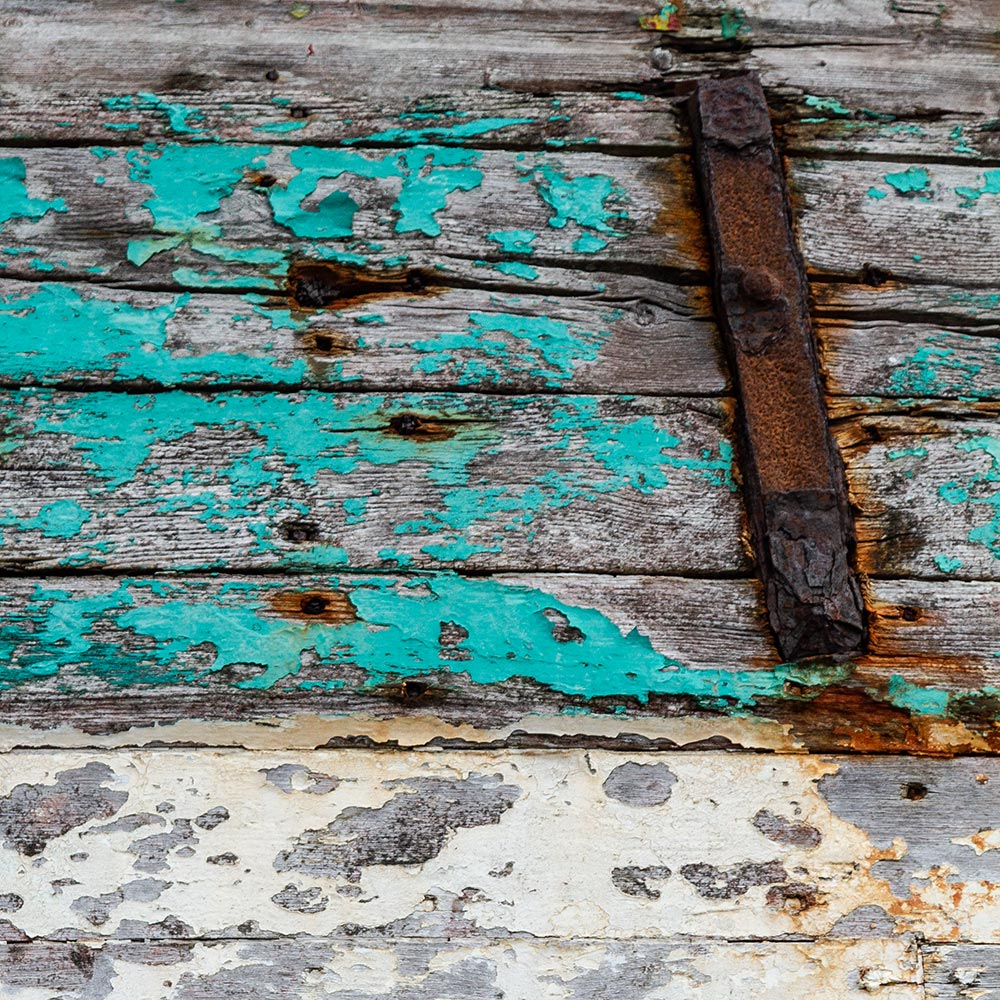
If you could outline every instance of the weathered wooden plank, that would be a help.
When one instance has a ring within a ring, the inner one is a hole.
[[[0,382],[7,385],[45,384],[275,385],[388,389],[626,392],[662,395],[717,395],[726,392],[727,381],[713,326],[706,317],[706,290],[617,275],[602,276],[609,283],[599,297],[529,294],[496,288],[429,287],[407,291],[405,274],[391,284],[362,286],[328,309],[299,307],[293,299],[274,296],[139,292],[102,286],[0,281],[0,346],[4,359]],[[511,276],[489,272],[502,281],[519,283],[517,263]]]
[[[273,568],[462,566],[480,568],[732,573],[748,566],[740,541],[740,508],[723,408],[718,401],[644,397],[322,394],[58,393],[25,389],[4,394],[3,566],[10,567],[201,568]],[[717,501],[706,505],[706,489]]]
[[[945,284],[913,284],[895,280],[886,273],[872,267],[862,279],[865,283],[829,282],[815,281],[810,287],[815,313],[824,318],[846,318],[860,320],[904,318],[918,324],[933,322],[961,326],[987,326],[1000,327],[1000,292],[959,288]]]
[[[772,749],[860,749],[979,752],[1000,746],[995,693],[1000,684],[996,622],[1000,607],[1000,584],[947,581],[872,581],[868,598],[872,651],[848,661],[782,665],[770,639],[756,581],[537,574],[472,579],[450,574],[392,576],[345,573],[334,576],[179,578],[90,577],[6,580],[0,650],[4,744],[140,745],[147,740],[257,746],[307,746],[358,740],[417,746],[457,740],[463,744],[676,746],[713,740]]]
[[[861,321],[827,320],[816,324],[822,359],[827,372],[826,387],[829,392],[839,395],[894,397],[904,399],[950,398],[964,401],[997,399],[1000,394],[1000,327],[952,326],[947,321],[937,324],[891,321]]]
[[[849,470],[849,486],[856,513],[859,564],[865,573],[877,577],[907,576],[1000,579],[1000,447],[994,419],[951,419],[929,415],[885,416],[874,414],[840,421],[834,430]],[[933,357],[924,372],[938,371]]]
[[[432,146],[395,150],[371,150],[169,144],[162,148],[103,152],[78,149],[25,150],[4,159],[11,206],[5,231],[4,274],[9,277],[72,276],[135,283],[284,289],[296,263],[310,257],[373,272],[444,265],[446,274],[476,275],[484,259],[519,264],[527,284],[533,263],[643,270],[654,268],[702,271],[707,268],[701,218],[695,206],[691,166],[686,156],[659,159],[579,153],[481,151]],[[996,171],[969,166],[791,160],[790,183],[799,200],[803,253],[812,272],[857,277],[874,267],[906,278],[965,286],[992,285],[1000,230]],[[333,295],[325,286],[314,294]]]
[[[40,942],[0,945],[0,978],[11,1000],[48,1000],[56,988],[63,1000],[126,1000],[155,996],[164,1000],[241,1000],[277,996],[290,1000],[322,996],[331,1000],[388,1000],[405,996],[409,1000],[519,1000],[530,997],[567,997],[585,1000],[625,995],[631,1000],[730,1000],[738,988],[741,1000],[771,998],[775,987],[820,997],[878,997],[882,1000],[917,1000],[923,996],[917,946],[901,940],[735,943],[687,938],[612,942],[506,940],[461,942],[299,937],[242,941],[132,941]]]
[[[985,945],[956,945],[952,946],[937,946],[924,950],[922,955],[926,995],[937,1000],[975,1000],[989,997],[1000,989],[1000,954],[996,947]]]
[[[747,571],[729,439],[717,401],[576,396],[498,397],[469,394],[352,395],[247,393],[78,394],[26,389],[5,394],[4,564],[8,567],[98,566],[126,570],[217,568],[428,567],[461,563],[470,568],[690,573]],[[996,494],[1000,457],[991,421],[884,415],[860,412],[835,426],[856,508],[860,567],[869,575],[1000,579]]]
[[[995,822],[1000,768],[996,760],[773,756],[750,754],[613,754],[604,752],[370,753],[352,751],[236,753],[184,751],[85,754],[62,752],[8,754],[0,763],[0,821],[8,938],[181,939],[340,934],[451,940],[519,936],[609,939],[706,935],[723,939],[891,937],[916,932],[931,941],[996,943]]]
[[[515,272],[508,276],[484,268],[484,288],[433,286],[408,292],[405,274],[384,285],[359,285],[328,309],[299,308],[292,297],[153,292],[74,284],[0,281],[0,340],[5,360],[0,382],[9,385],[291,385],[372,389],[628,392],[661,395],[714,395],[728,390],[715,327],[708,319],[707,290],[622,275],[598,275],[605,290],[586,297],[566,286],[566,271],[539,269],[560,286],[556,295],[534,295],[504,286],[520,280]],[[813,285],[821,316],[832,311],[840,315],[816,323],[830,393],[859,396],[990,399],[1000,391],[1000,341],[993,323],[1000,325],[1000,296],[952,289],[864,289],[833,295],[838,283]],[[939,320],[937,324],[900,319],[914,313]]]
[[[397,271],[404,266],[433,266],[451,259],[470,275],[481,259],[508,259],[529,267],[535,261],[573,266],[642,263],[645,268],[701,269],[704,265],[704,246],[687,158],[608,157],[594,153],[469,150],[433,145],[384,150],[273,147],[267,142],[258,145],[170,144],[152,149],[27,149],[0,160],[10,205],[4,225],[6,276],[67,275],[199,287],[284,288],[291,268],[304,257],[351,267]],[[490,130],[504,126],[488,120]]]

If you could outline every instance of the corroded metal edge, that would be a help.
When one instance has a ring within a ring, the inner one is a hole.
[[[775,147],[765,95],[755,74],[727,78],[699,81],[691,101],[697,167],[714,262],[716,309],[740,398],[742,463],[749,517],[770,620],[781,653],[786,659],[860,652],[866,643],[865,609],[853,564],[854,537],[842,460],[830,434],[809,314],[803,265],[793,235],[784,176]]]

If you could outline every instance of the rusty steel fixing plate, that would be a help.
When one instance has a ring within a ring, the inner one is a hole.
[[[830,433],[810,320],[803,266],[794,238],[782,165],[775,147],[765,95],[755,74],[699,81],[691,101],[697,167],[714,262],[716,310],[739,395],[741,415],[741,461],[749,517],[770,620],[781,656],[787,659],[862,651],[866,637],[864,605],[853,564],[854,537],[843,464]]]

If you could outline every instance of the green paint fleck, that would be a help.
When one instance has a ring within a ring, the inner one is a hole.
[[[996,392],[996,387],[988,385],[981,390],[976,387],[977,377],[983,368],[982,363],[972,360],[965,352],[981,343],[970,335],[942,332],[929,335],[920,347],[893,370],[888,382],[888,389],[894,395],[905,397],[940,397],[958,395],[977,397],[988,397]]]
[[[140,92],[133,95],[122,95],[105,99],[101,102],[109,110],[126,111],[130,110],[153,111],[160,113],[165,117],[172,132],[196,139],[212,138],[205,129],[196,127],[190,123],[204,121],[205,113],[178,102],[169,102],[152,93]],[[129,127],[139,128],[138,124]]]
[[[311,123],[305,119],[289,119],[291,120],[280,122],[271,122],[260,125],[253,128],[254,132],[283,134],[298,131],[307,127]]]
[[[867,192],[868,197],[877,200],[883,199],[888,196],[886,192],[874,187],[870,187]]]
[[[817,110],[843,116],[849,116],[853,113],[835,98],[815,96],[806,94],[803,99],[804,103],[809,107]]]
[[[619,91],[614,93],[614,96],[622,100],[639,101],[646,101],[646,95],[633,91]]]
[[[537,280],[538,276],[537,270],[532,266],[519,262],[500,262],[493,265],[497,271],[506,275],[517,277],[532,281]]]
[[[963,199],[962,208],[970,207],[984,195],[1000,195],[1000,170],[986,170],[983,175],[983,184],[980,188],[960,187],[955,189],[956,193]]]

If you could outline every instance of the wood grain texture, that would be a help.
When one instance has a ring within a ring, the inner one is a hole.
[[[29,279],[67,277],[191,288],[286,289],[289,271],[303,259],[321,259],[372,275],[408,267],[429,268],[469,280],[487,261],[520,264],[522,281],[529,283],[532,264],[668,273],[701,273],[707,269],[701,220],[695,202],[689,158],[610,157],[590,152],[515,152],[430,146],[377,150],[172,143],[155,149],[31,149],[3,159],[13,205],[5,226],[4,275]],[[996,172],[982,167],[946,164],[911,166],[890,162],[793,160],[788,177],[798,203],[802,248],[808,268],[818,275],[859,277],[873,266],[905,279],[971,286],[993,286],[1000,202],[995,194]]]
[[[556,937],[609,940],[686,935],[736,939],[892,937],[915,933],[932,942],[996,943],[995,818],[999,773],[995,760],[916,761],[904,758],[816,758],[746,754],[615,754],[600,752],[377,754],[333,750],[306,754],[186,751],[84,754],[64,752],[10,754],[4,758],[0,804],[7,938],[186,939],[358,934],[397,939]]]
[[[335,1000],[503,1000],[525,1000],[536,997],[596,1000],[627,990],[630,1000],[730,1000],[735,985],[744,1000],[771,997],[775,984],[821,997],[878,997],[882,1000],[917,1000],[924,996],[919,971],[920,948],[898,940],[734,943],[686,938],[629,942],[533,941],[518,939],[481,943],[300,937],[293,939],[215,942],[143,941],[36,942],[0,946],[0,980],[12,1000],[47,1000],[57,988],[63,1000],[130,1000],[138,996],[174,1000],[256,1000],[274,996],[297,1000],[321,996]]]
[[[64,566],[313,569],[325,566],[384,567],[463,565],[469,568],[545,569],[666,572],[697,567],[704,572],[732,572],[748,565],[740,544],[740,509],[723,409],[718,402],[645,397],[290,394],[93,393],[67,394],[27,389],[5,395],[4,563],[8,569]],[[719,495],[711,507],[705,504],[706,486]]]
[[[366,575],[347,572],[332,576],[189,578],[60,578],[9,580],[1,647],[5,745],[141,745],[148,741],[261,747],[335,744],[509,746],[580,744],[663,747],[730,745],[786,750],[867,749],[980,753],[1000,747],[995,694],[1000,682],[996,617],[1000,610],[998,583],[871,580],[867,596],[872,636],[870,654],[842,661],[781,664],[767,633],[757,581],[532,573],[468,579],[454,574]]]

